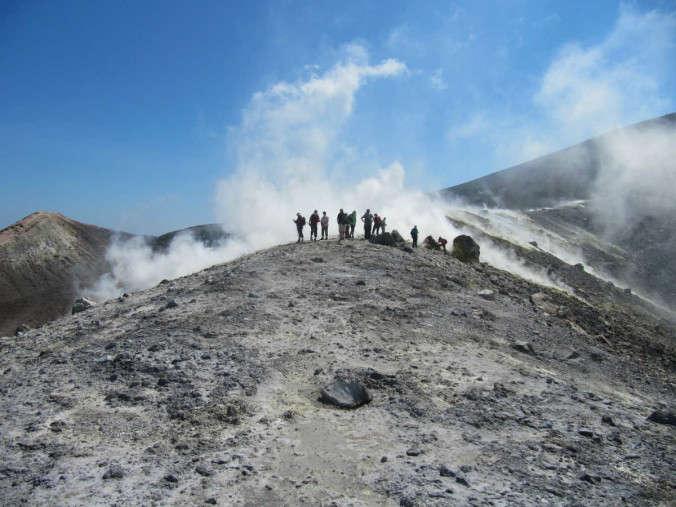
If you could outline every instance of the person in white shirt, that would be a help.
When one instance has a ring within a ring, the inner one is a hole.
[[[320,220],[321,226],[321,231],[322,235],[321,240],[328,240],[328,234],[329,218],[326,213],[326,211],[323,211],[323,215]]]

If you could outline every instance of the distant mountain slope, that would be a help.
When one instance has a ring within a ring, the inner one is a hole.
[[[470,205],[523,211],[544,233],[563,237],[572,249],[579,249],[587,264],[606,276],[635,289],[654,300],[676,311],[676,219],[673,202],[663,187],[674,181],[675,164],[671,158],[676,151],[676,112],[600,136],[557,152],[442,191],[441,195],[450,199],[459,198]],[[660,138],[670,148],[659,153],[651,151],[656,145],[643,143],[650,138]],[[625,180],[628,164],[631,168],[632,179]],[[662,179],[656,179],[656,172]]]
[[[109,241],[114,231],[74,221],[58,213],[37,212],[0,231],[0,335],[13,334],[14,329],[21,324],[36,326],[65,314],[78,294],[78,286],[92,283],[108,269],[105,254]]]
[[[149,240],[154,252],[166,252],[174,238],[180,234],[189,233],[193,239],[202,243],[209,248],[215,246],[222,240],[227,239],[230,235],[224,231],[220,224],[207,224],[205,225],[195,226],[170,232],[157,237],[151,237]]]
[[[562,202],[574,200],[586,200],[590,198],[593,185],[597,177],[603,153],[603,145],[619,136],[633,131],[638,132],[667,125],[676,126],[676,112],[661,117],[636,124],[589,140],[551,154],[497,172],[475,180],[442,190],[441,194],[447,198],[460,197],[469,204],[492,207],[501,207],[511,209],[525,209],[557,205]]]
[[[0,231],[0,336],[14,334],[15,329],[22,324],[36,327],[70,312],[74,299],[81,297],[81,288],[90,286],[103,274],[111,269],[105,257],[112,236],[117,235],[122,239],[130,239],[132,235],[74,221],[58,213],[37,212]],[[174,238],[180,233],[187,232],[196,240],[212,247],[218,240],[227,236],[218,225],[210,224],[171,232],[158,237],[148,236],[144,238],[155,252],[165,252]]]

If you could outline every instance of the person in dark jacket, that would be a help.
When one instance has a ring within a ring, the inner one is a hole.
[[[445,256],[447,253],[447,248],[446,250],[447,241],[445,238],[441,237],[439,237],[438,240],[438,242],[443,249]]]
[[[345,231],[348,220],[348,215],[344,212],[342,208],[337,216],[337,220],[339,231],[339,242],[345,238]]]
[[[311,241],[317,241],[318,225],[320,218],[317,210],[314,210],[314,212],[311,216],[310,219],[311,237]]]
[[[295,220],[291,220],[296,224],[298,235],[298,239],[297,243],[304,241],[303,230],[304,225],[305,226],[306,222],[305,218],[299,213],[297,213],[297,217]]]
[[[410,233],[412,238],[412,243],[413,248],[417,248],[418,234],[419,232],[416,224],[414,226]]]
[[[370,238],[371,234],[371,230],[373,218],[373,216],[370,212],[370,209],[367,209],[365,214],[361,217],[361,219],[364,224],[365,239],[367,240]]]

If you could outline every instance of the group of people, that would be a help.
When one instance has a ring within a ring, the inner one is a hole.
[[[381,217],[376,213],[372,214],[368,208],[365,214],[361,217],[364,227],[364,237],[368,240],[373,235],[385,234],[387,225],[386,221],[386,217]],[[349,215],[341,208],[336,219],[338,224],[339,234],[339,241],[348,238],[354,239],[354,234],[357,221],[357,212],[353,210]],[[310,241],[317,241],[318,227],[321,224],[321,236],[320,240],[328,240],[328,236],[329,218],[325,210],[320,218],[318,211],[314,210],[309,219],[310,231]],[[296,219],[291,220],[296,224],[298,235],[297,243],[303,242],[304,238],[303,229],[306,224],[306,219],[298,211]],[[416,224],[410,232],[413,248],[417,248],[419,231]],[[446,248],[447,240],[439,236],[438,244],[446,252]]]
[[[377,213],[371,214],[370,209],[367,209],[366,213],[360,218],[363,223],[365,239],[370,239],[372,234],[378,235],[386,232],[386,217],[381,217]],[[336,219],[338,224],[339,236],[339,241],[348,238],[354,239],[354,235],[357,222],[357,212],[354,210],[348,214],[341,208]],[[318,227],[321,223],[321,236],[320,240],[328,240],[329,218],[325,210],[320,218],[318,211],[314,210],[309,219],[310,231],[310,241],[317,241]],[[297,243],[303,242],[304,238],[303,229],[307,223],[306,219],[298,212],[296,218],[291,220],[296,224],[298,235],[298,239]]]

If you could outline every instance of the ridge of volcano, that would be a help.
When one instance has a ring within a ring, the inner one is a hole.
[[[577,295],[533,283],[486,264],[467,264],[422,247],[411,252],[362,241],[330,241],[277,246],[115,300],[1,341],[0,496],[5,504],[165,504],[502,505],[580,504],[591,505],[665,505],[674,501],[676,434],[668,423],[676,405],[676,326],[643,300],[561,260],[551,267]],[[371,402],[355,410],[341,410],[318,401],[323,387],[338,378],[363,384],[372,394]]]

